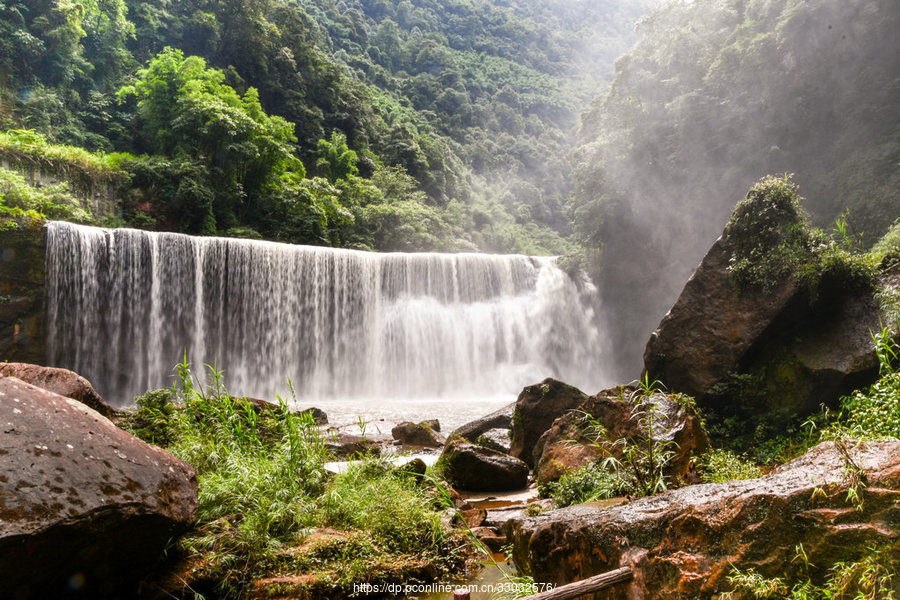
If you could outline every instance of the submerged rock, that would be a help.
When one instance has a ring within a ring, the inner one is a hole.
[[[25,363],[1,363],[0,368],[0,376],[7,377],[12,377],[65,397],[71,398],[84,404],[108,418],[114,417],[116,411],[98,394],[88,380],[74,372],[66,369],[43,366]]]
[[[648,399],[637,398],[635,388],[626,386],[604,390],[554,421],[551,427],[541,438],[534,450],[536,480],[540,482],[554,481],[567,471],[571,471],[608,456],[622,459],[622,446],[614,443],[618,440],[646,434],[641,428],[635,412],[653,404],[654,412],[652,439],[660,443],[669,443],[668,448],[675,452],[665,472],[674,481],[686,481],[692,476],[693,458],[702,454],[709,449],[709,441],[699,418],[692,408],[682,405],[675,397],[658,391]],[[607,431],[601,440],[591,436],[588,414]]]
[[[467,442],[461,438],[454,438],[447,443],[439,461],[442,466],[444,476],[456,488],[473,491],[502,491],[520,489],[527,486],[529,468],[523,461],[503,453]]]
[[[169,541],[190,528],[196,520],[198,507],[196,475],[191,467],[163,450],[146,443],[120,429],[97,412],[76,401],[9,377],[0,379],[0,580],[3,584],[3,595],[19,598],[57,598],[76,591],[88,597],[134,597],[139,582],[156,568]]]
[[[598,594],[597,598],[641,598],[665,600],[709,599],[729,590],[728,574],[752,568],[767,577],[782,576],[785,569],[801,568],[793,561],[800,543],[816,576],[824,576],[834,562],[855,559],[867,547],[900,541],[900,441],[864,443],[842,447],[833,442],[824,443],[760,479],[690,486],[604,510],[594,505],[578,505],[512,521],[508,527],[517,566],[537,581],[564,584],[624,566],[631,566],[636,574],[632,583]],[[847,501],[847,490],[855,484],[851,473],[858,469],[866,485],[858,488],[864,500],[860,508]]]
[[[510,454],[526,462],[530,467],[534,466],[533,450],[540,437],[549,429],[553,421],[568,411],[577,408],[589,397],[577,388],[548,377],[541,383],[524,388],[518,397],[513,415]]]
[[[410,422],[403,422],[392,428],[391,432],[393,439],[398,440],[403,446],[413,446],[435,448],[440,447],[444,445],[445,439],[425,422],[417,424]]]

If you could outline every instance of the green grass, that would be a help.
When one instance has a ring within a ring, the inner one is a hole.
[[[441,512],[445,507],[439,495],[423,480],[376,458],[364,459],[339,476],[328,474],[323,465],[332,459],[310,414],[293,415],[283,401],[279,407],[260,409],[245,399],[229,396],[219,373],[211,369],[208,386],[194,386],[187,366],[179,365],[180,389],[156,390],[137,399],[137,410],[125,416],[119,424],[146,440],[160,444],[196,468],[199,485],[199,520],[197,528],[182,539],[178,547],[196,564],[190,580],[206,584],[217,597],[241,598],[253,581],[286,574],[303,577],[291,584],[293,592],[327,589],[345,594],[353,582],[402,581],[418,577],[436,577],[461,565],[463,538],[441,524]]]

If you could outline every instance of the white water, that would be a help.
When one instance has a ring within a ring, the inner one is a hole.
[[[551,259],[512,255],[454,254],[384,254],[253,241],[91,227],[55,222],[47,225],[47,289],[50,362],[85,375],[109,401],[122,406],[142,391],[171,385],[173,368],[185,351],[193,366],[217,363],[232,393],[268,399],[286,395],[289,377],[302,405],[361,407],[372,418],[420,403],[433,413],[484,413],[514,399],[522,387],[552,375],[594,393],[607,381],[595,313],[596,293],[588,283],[577,286]]]

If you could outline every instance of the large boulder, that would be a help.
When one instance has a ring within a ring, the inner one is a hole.
[[[535,476],[540,483],[558,479],[563,473],[577,469],[608,455],[622,459],[622,446],[614,442],[618,440],[650,435],[655,443],[666,444],[674,453],[665,473],[674,481],[685,481],[691,479],[695,456],[701,455],[709,449],[709,442],[700,419],[692,407],[685,404],[679,396],[656,392],[649,398],[642,398],[634,387],[624,386],[609,389],[589,398],[575,410],[568,412],[554,421],[551,427],[541,438],[534,448]],[[653,406],[653,432],[642,431],[637,412],[649,410]],[[606,430],[606,435],[599,440],[592,434],[588,414]]]
[[[534,466],[533,450],[540,437],[549,429],[553,421],[568,411],[577,408],[589,397],[577,388],[548,377],[541,383],[524,388],[517,399],[512,421],[510,454],[526,462],[530,468]]]
[[[449,439],[459,437],[474,443],[482,435],[489,430],[497,428],[510,429],[513,415],[516,405],[515,401],[485,416],[470,422],[456,429],[450,434]]]
[[[1,363],[0,368],[0,377],[13,377],[25,382],[80,402],[95,410],[108,418],[115,416],[115,411],[95,390],[88,380],[74,372],[66,369],[43,366],[25,363]]]
[[[624,566],[632,566],[635,576],[631,583],[599,594],[597,598],[624,598],[666,600],[711,599],[729,590],[728,576],[736,570],[755,569],[765,577],[782,576],[785,569],[802,569],[794,559],[800,543],[815,577],[823,577],[837,561],[854,559],[868,547],[900,541],[900,441],[838,446],[835,442],[824,443],[760,479],[690,486],[605,509],[587,503],[518,519],[508,525],[517,566],[538,581],[561,585]],[[857,487],[863,499],[860,507],[846,501],[849,487]],[[861,474],[866,486],[855,486],[853,472]]]
[[[744,424],[750,433],[762,422],[779,430],[817,410],[821,404],[836,406],[840,397],[877,379],[878,363],[871,333],[881,331],[882,313],[871,287],[847,275],[823,274],[816,283],[803,282],[797,274],[783,277],[771,289],[740,285],[729,269],[734,249],[724,236],[715,243],[649,341],[644,355],[646,373],[664,383],[668,390],[692,395],[711,422],[720,425],[726,420]],[[900,275],[881,273],[875,287],[899,288]]]
[[[455,488],[472,491],[502,491],[520,489],[527,487],[529,469],[526,463],[516,458],[488,448],[469,443],[461,438],[453,438],[446,445],[439,460],[445,477]]]
[[[663,382],[669,390],[681,392],[697,398],[703,398],[713,386],[725,380],[772,323],[799,302],[801,288],[794,278],[786,278],[773,289],[740,289],[729,270],[733,250],[724,237],[719,237],[687,283],[678,299],[651,335],[644,353],[645,370],[654,378]]]
[[[74,590],[86,597],[134,597],[139,582],[157,566],[168,543],[193,525],[198,511],[197,480],[192,468],[163,450],[150,445],[117,428],[108,419],[80,403],[11,377],[0,379],[0,574],[4,593],[16,598],[44,598],[67,597]]]

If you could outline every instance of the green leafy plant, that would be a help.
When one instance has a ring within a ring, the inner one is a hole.
[[[720,483],[732,480],[752,479],[762,475],[762,470],[757,466],[729,450],[716,449],[708,452],[700,458],[700,474],[702,482],[711,483]]]

